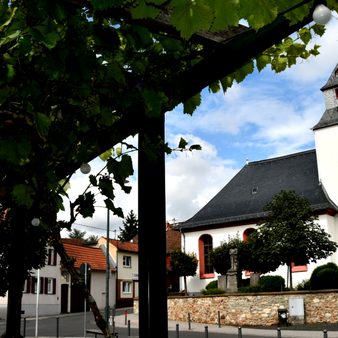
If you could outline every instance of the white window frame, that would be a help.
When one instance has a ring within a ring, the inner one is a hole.
[[[122,281],[121,286],[122,295],[123,294],[131,294],[132,292],[132,282],[130,281]]]
[[[123,267],[130,268],[131,268],[132,264],[132,261],[131,256],[124,255],[123,258]]]

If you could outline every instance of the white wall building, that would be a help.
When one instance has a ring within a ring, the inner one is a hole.
[[[256,223],[264,218],[265,214],[263,209],[273,196],[283,190],[294,190],[297,194],[307,198],[318,217],[318,222],[324,230],[331,235],[331,240],[338,242],[338,146],[338,64],[322,89],[325,99],[326,109],[321,119],[313,128],[316,148],[311,150],[276,158],[247,163],[232,180],[199,211],[191,218],[179,225],[182,235],[182,246],[186,253],[191,252],[196,254],[199,261],[198,270],[196,276],[188,278],[188,292],[198,293],[211,281],[217,279],[217,275],[208,260],[208,253],[211,249],[219,246],[225,241],[237,236],[241,239],[245,239],[249,232],[256,228]],[[303,266],[293,266],[293,286],[303,281],[310,278],[312,272],[316,266],[331,262],[338,263],[338,255],[336,253],[326,259]],[[281,275],[287,282],[287,266],[282,266],[272,275]]]

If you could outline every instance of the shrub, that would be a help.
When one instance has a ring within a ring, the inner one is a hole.
[[[283,277],[277,275],[275,276],[266,275],[268,276],[262,276],[260,279],[258,284],[263,292],[268,292],[283,291],[285,288],[285,281]]]
[[[246,286],[240,287],[238,288],[238,292],[243,293],[253,293],[262,292],[262,290],[260,286],[261,285],[253,285],[251,286]]]
[[[218,282],[219,281],[216,280],[212,281],[206,285],[205,289],[207,290],[212,289],[216,289],[218,286]]]
[[[210,289],[204,289],[200,292],[204,295],[209,295],[224,294],[225,292],[226,291],[216,288],[212,288]]]
[[[300,291],[307,290],[311,290],[311,283],[309,279],[305,280],[302,281],[302,282],[297,285],[296,289]]]
[[[326,289],[334,289],[338,288],[338,266],[334,263],[327,263],[327,264],[320,266],[319,266],[312,272],[310,280],[311,288],[311,289],[315,290]]]

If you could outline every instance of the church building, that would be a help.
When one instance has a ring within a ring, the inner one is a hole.
[[[266,204],[271,201],[272,197],[282,190],[293,190],[299,195],[307,199],[318,218],[317,223],[331,236],[331,240],[338,242],[338,76],[338,63],[327,82],[321,89],[324,95],[326,109],[320,120],[313,128],[315,143],[315,149],[264,160],[247,163],[213,198],[192,217],[179,225],[182,236],[182,249],[186,252],[192,252],[196,254],[199,262],[197,274],[193,277],[188,277],[188,292],[198,293],[211,281],[217,279],[217,274],[214,270],[208,258],[209,251],[232,238],[237,237],[244,240],[257,226],[258,222],[264,220],[266,214],[263,210]],[[315,267],[330,262],[338,263],[338,252],[327,258],[307,265],[292,267],[292,277],[294,286],[309,278]],[[281,275],[287,282],[287,266],[281,266],[271,275]]]

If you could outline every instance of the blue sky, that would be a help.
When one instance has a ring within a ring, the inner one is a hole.
[[[319,56],[304,60],[284,72],[276,74],[267,68],[260,73],[256,72],[250,75],[240,84],[235,83],[226,93],[211,94],[204,90],[201,104],[192,116],[183,115],[181,106],[166,114],[166,141],[175,147],[182,136],[191,144],[201,144],[202,151],[175,153],[166,157],[166,179],[167,221],[184,221],[191,217],[215,195],[245,164],[246,160],[250,162],[297,152],[314,148],[314,140],[311,128],[318,122],[325,109],[324,98],[320,88],[324,85],[338,61],[338,20],[335,12],[327,27],[325,35],[314,42],[321,45]],[[99,207],[93,219],[78,219],[74,227],[87,233],[101,236],[106,234],[106,211]],[[134,158],[135,176],[131,178],[132,191],[128,196],[119,192],[115,204],[123,208],[125,215],[132,209],[137,215],[137,163],[135,153]],[[73,198],[87,186],[88,177],[77,172],[71,183],[69,194]],[[122,220],[111,215],[111,237],[122,225]],[[93,175],[104,165],[99,159],[91,162]],[[68,214],[62,213],[59,218],[68,219]],[[97,205],[102,207],[103,203],[97,196]],[[136,143],[137,139],[129,139],[130,142]]]

